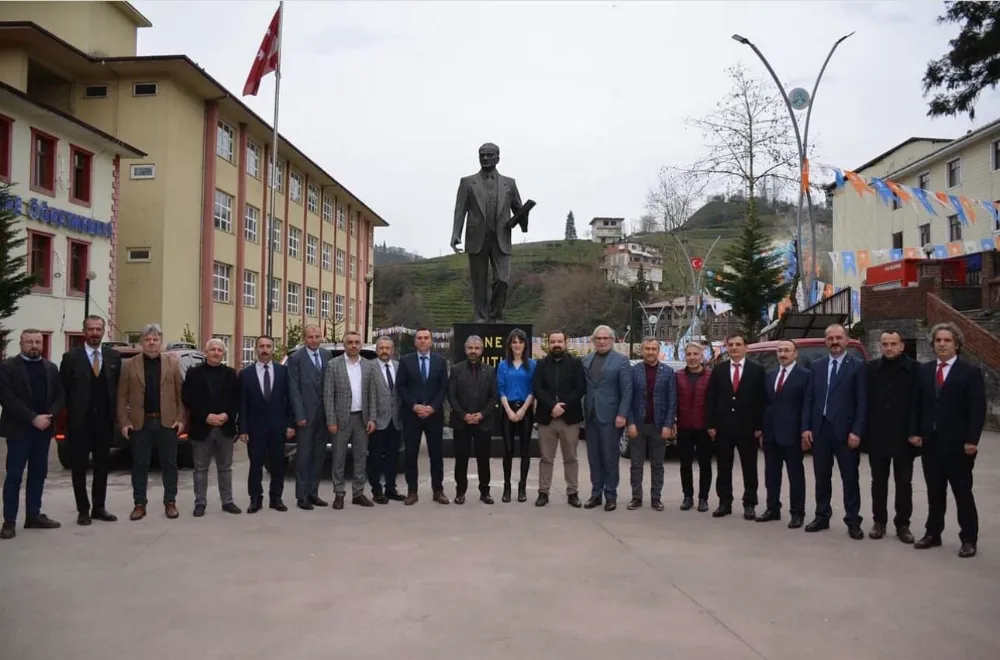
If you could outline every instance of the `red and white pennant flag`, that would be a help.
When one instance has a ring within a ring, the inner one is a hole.
[[[245,84],[242,96],[257,95],[263,77],[278,69],[280,56],[279,35],[281,16],[281,10],[279,6],[262,41],[261,45],[257,53]]]

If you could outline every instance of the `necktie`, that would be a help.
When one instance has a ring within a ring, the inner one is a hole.
[[[785,379],[786,373],[786,369],[782,367],[777,383],[776,390],[779,394],[782,390]]]
[[[271,395],[272,387],[271,377],[268,363],[263,366],[264,370],[263,383],[263,393],[265,400],[269,400]]]
[[[385,368],[386,377],[388,385],[391,393],[394,389],[394,382],[391,371],[390,366],[387,362]]]
[[[421,373],[422,379],[426,381],[429,377],[428,368],[428,360],[427,356],[420,356],[421,364]]]
[[[92,370],[95,377],[98,377],[101,369],[101,358],[100,351],[98,350],[93,352],[92,357]]]
[[[938,388],[942,387],[945,381],[945,375],[944,371],[947,365],[948,364],[944,362],[940,362],[937,370],[936,377],[936,381]]]
[[[321,362],[320,361],[318,352],[315,352],[311,355],[313,355],[313,360],[315,365],[317,369],[322,370]]]
[[[838,373],[839,360],[835,359],[832,362],[832,367],[830,379],[831,383],[835,379]]]
[[[740,365],[735,363],[734,368],[734,373],[732,379],[732,387],[734,394],[738,391],[740,380]]]

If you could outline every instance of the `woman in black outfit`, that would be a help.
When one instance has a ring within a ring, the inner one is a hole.
[[[499,363],[497,371],[498,392],[503,409],[502,430],[504,445],[503,463],[504,477],[503,502],[511,502],[511,476],[514,453],[514,441],[517,436],[520,459],[520,477],[518,489],[518,503],[527,501],[526,486],[530,465],[530,453],[533,418],[534,397],[532,393],[532,383],[536,362],[530,356],[526,333],[516,327],[508,336],[506,358]]]

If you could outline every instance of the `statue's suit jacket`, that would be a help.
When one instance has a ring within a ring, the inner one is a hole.
[[[453,240],[461,240],[463,225],[468,216],[468,225],[466,231],[465,244],[467,253],[476,254],[482,251],[487,229],[492,228],[497,237],[499,247],[502,253],[511,254],[511,229],[507,226],[514,213],[521,209],[522,203],[514,178],[504,176],[497,172],[497,215],[495,219],[485,219],[486,199],[486,191],[479,172],[461,179],[458,189],[453,230]],[[521,225],[523,231],[527,231],[526,219]]]

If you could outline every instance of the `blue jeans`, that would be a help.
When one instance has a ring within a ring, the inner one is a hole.
[[[43,490],[47,472],[49,450],[52,430],[40,431],[32,427],[23,437],[7,439],[6,474],[3,486],[3,522],[16,522],[19,505],[19,495],[24,471],[27,466],[26,503],[26,519],[36,518],[40,513]]]
[[[585,432],[587,448],[587,452],[592,488],[591,498],[603,498],[608,502],[616,502],[619,482],[619,456],[618,452],[619,442],[622,430],[615,427],[614,423],[608,424],[601,424],[591,417],[586,420]]]

